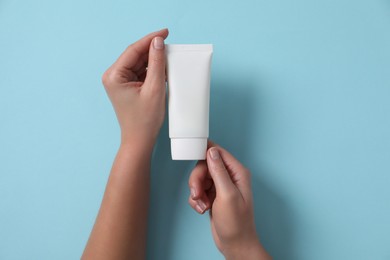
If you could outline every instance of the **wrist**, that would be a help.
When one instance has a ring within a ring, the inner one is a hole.
[[[130,135],[132,136],[122,134],[121,137],[121,141],[120,145],[121,149],[130,150],[135,150],[141,153],[145,154],[152,153],[155,142],[155,138],[152,138],[148,136],[145,136],[141,134],[135,135]]]
[[[269,260],[273,259],[271,257],[265,250],[258,239],[255,239],[255,240],[237,245],[236,246],[229,249],[224,252],[223,253],[226,259],[227,260],[236,260],[241,259],[252,260]]]
[[[132,139],[134,140],[121,140],[120,146],[118,152],[119,153],[131,158],[136,161],[141,163],[145,162],[149,163],[152,155],[153,149],[153,144],[147,142],[143,142],[143,141],[138,139],[138,140]]]

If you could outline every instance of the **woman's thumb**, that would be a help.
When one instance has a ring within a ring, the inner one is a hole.
[[[207,152],[207,164],[209,172],[214,182],[217,194],[220,193],[234,192],[235,186],[232,181],[228,172],[221,157],[217,147],[211,147]]]
[[[148,87],[152,89],[156,88],[165,90],[165,49],[164,38],[157,36],[152,41],[150,45],[149,51],[148,64],[147,74],[145,80],[147,83]]]

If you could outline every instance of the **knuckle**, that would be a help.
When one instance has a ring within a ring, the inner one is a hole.
[[[103,85],[107,88],[111,85],[112,81],[113,73],[111,68],[107,70],[103,73],[102,77],[102,81]]]
[[[138,46],[134,43],[130,44],[127,48],[128,51],[132,51],[136,53],[137,55],[141,55],[143,53],[136,47]]]
[[[106,86],[108,83],[108,71],[105,71],[103,74],[101,79],[104,86]]]

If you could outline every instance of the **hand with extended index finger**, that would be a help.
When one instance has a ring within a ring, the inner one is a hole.
[[[130,144],[134,145],[135,143],[147,148],[152,148],[162,124],[165,114],[165,63],[164,40],[168,35],[168,30],[164,29],[148,35],[127,47],[127,48],[117,60],[104,74],[102,78],[103,83],[116,113],[121,129],[121,144],[125,145]]]
[[[202,214],[210,208],[210,220],[213,237],[218,248],[224,255],[228,259],[270,259],[270,257],[266,252],[260,243],[257,234],[254,219],[253,202],[250,179],[250,172],[236,159],[231,154],[221,147],[209,141],[209,147],[206,161],[199,161],[191,174],[189,181],[190,192],[189,203],[197,212]]]

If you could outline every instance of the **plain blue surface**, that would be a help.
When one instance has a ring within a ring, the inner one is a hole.
[[[113,110],[101,84],[101,75],[127,45],[149,32],[165,27],[170,29],[169,43],[213,43],[215,48],[212,74],[211,137],[234,154],[252,170],[258,231],[265,246],[276,259],[308,260],[351,259],[390,259],[390,4],[389,0],[271,1],[121,1],[31,1],[0,0],[0,259],[79,259],[94,221],[119,140],[119,131]],[[187,180],[194,163],[171,161],[166,121],[154,153],[148,248],[148,259],[223,259],[215,247],[210,233],[208,219],[193,212],[187,204],[188,191]]]

